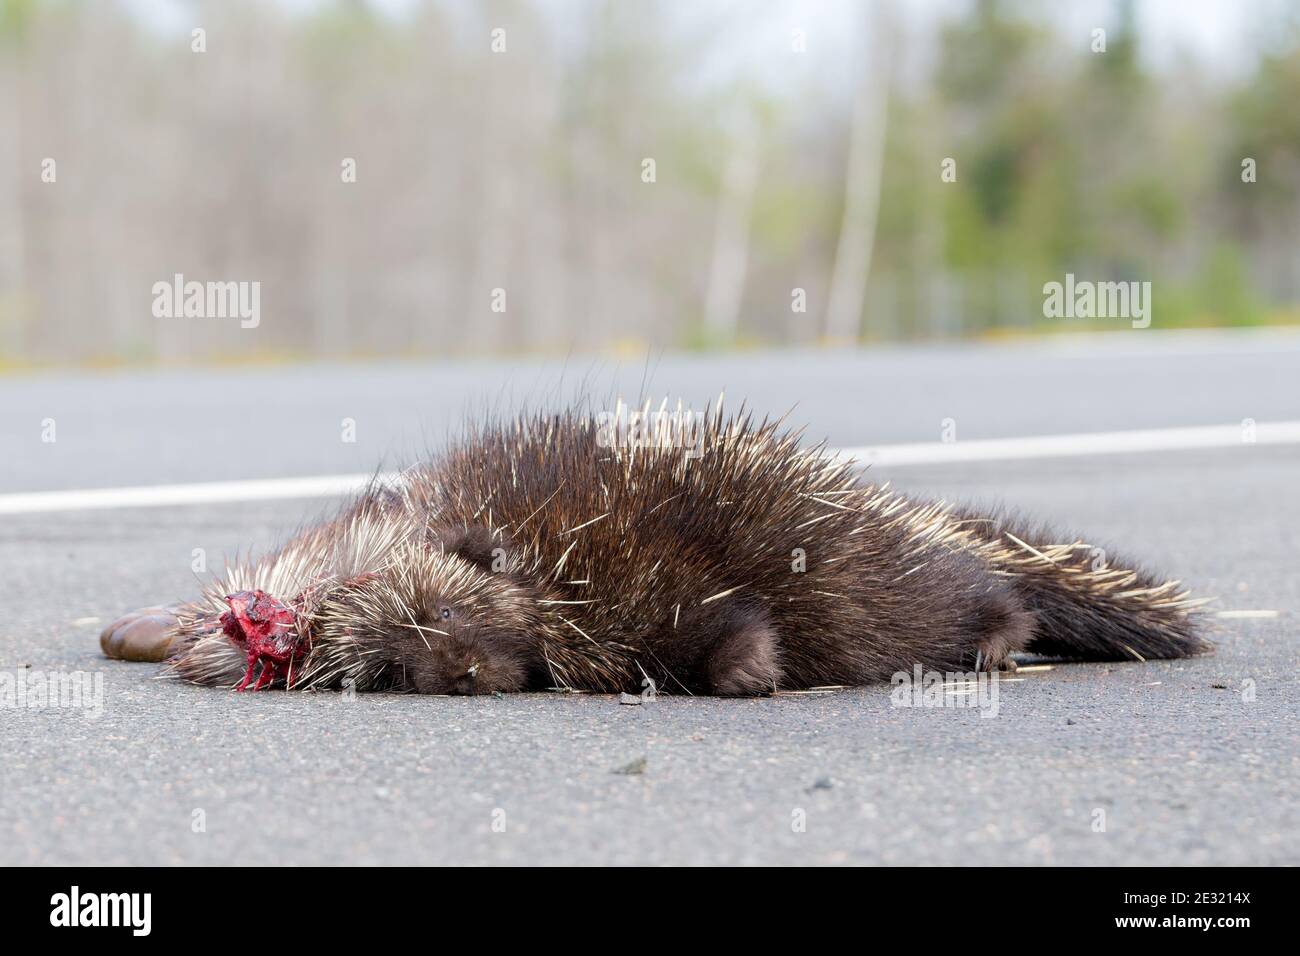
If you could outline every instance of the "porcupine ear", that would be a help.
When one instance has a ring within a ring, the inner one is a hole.
[[[436,536],[444,552],[455,555],[490,572],[504,571],[509,543],[500,532],[493,532],[484,525],[449,526]]]

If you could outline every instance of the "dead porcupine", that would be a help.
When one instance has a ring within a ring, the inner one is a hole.
[[[339,688],[461,694],[560,688],[610,692],[640,688],[647,679],[664,691],[733,695],[887,680],[896,672],[990,670],[1012,666],[1009,655],[1023,651],[1081,660],[1175,658],[1207,650],[1195,631],[1194,602],[1176,581],[1164,582],[1125,562],[1098,561],[1087,543],[1018,528],[1013,520],[909,500],[886,487],[859,483],[855,466],[820,447],[800,448],[798,434],[716,408],[703,415],[690,448],[662,439],[624,441],[590,413],[537,414],[479,426],[443,455],[387,483],[376,483],[331,521],[311,527],[265,558],[236,566],[194,603],[129,615],[107,628],[100,640],[108,656],[168,660],[176,676],[198,683],[242,687]]]

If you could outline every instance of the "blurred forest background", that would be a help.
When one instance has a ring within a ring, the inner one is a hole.
[[[876,2],[810,3],[580,0],[413,1],[0,0],[0,365],[497,353],[846,343],[1127,328],[1126,321],[1044,319],[1042,284],[1065,278],[1152,281],[1154,329],[1300,321],[1300,19],[1290,3],[1223,3],[1251,21],[1252,48],[1231,70],[1193,50],[1154,63],[1145,55],[1141,0],[1101,0],[1062,19],[1060,2]],[[243,330],[236,319],[155,318],[151,288],[179,272],[188,280],[260,281],[261,325]],[[203,28],[206,52],[194,52],[193,28]],[[1094,52],[1096,27],[1106,30],[1105,52]],[[1258,181],[1242,181],[1247,157]]]

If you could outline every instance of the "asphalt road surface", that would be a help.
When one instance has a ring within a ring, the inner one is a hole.
[[[158,668],[102,660],[95,637],[122,610],[192,594],[194,548],[211,557],[264,547],[331,503],[296,500],[0,515],[0,863],[495,863],[1300,864],[1300,739],[1297,614],[1300,609],[1300,445],[1224,449],[901,467],[876,473],[903,488],[952,500],[1004,501],[1139,557],[1219,599],[1209,620],[1218,653],[1190,661],[1035,668],[1000,683],[996,717],[973,709],[892,707],[888,686],[752,700],[665,698],[634,707],[605,696],[544,694],[481,698],[223,692],[153,679]],[[587,383],[599,394],[639,392],[645,364],[571,361],[369,365],[235,370],[50,374],[0,380],[0,493],[369,471],[437,444],[465,411],[543,401]],[[1172,338],[1136,332],[1099,345],[1062,343],[869,353],[668,357],[649,364],[651,390],[702,402],[722,389],[764,412],[785,413],[837,446],[934,441],[947,417],[963,439],[1300,419],[1300,339],[1280,335]],[[2,692],[34,674],[81,672],[102,679],[102,707],[5,707]],[[342,419],[355,421],[356,443],[340,441]],[[44,419],[55,419],[57,441],[41,442]]]

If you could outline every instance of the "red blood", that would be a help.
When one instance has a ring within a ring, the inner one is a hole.
[[[308,653],[308,642],[300,637],[296,623],[296,611],[260,590],[238,592],[225,598],[230,609],[219,617],[224,633],[238,646],[247,652],[248,667],[243,679],[236,689],[241,691],[248,687],[260,662],[261,671],[251,689],[260,690],[279,678],[288,681],[293,664]]]

